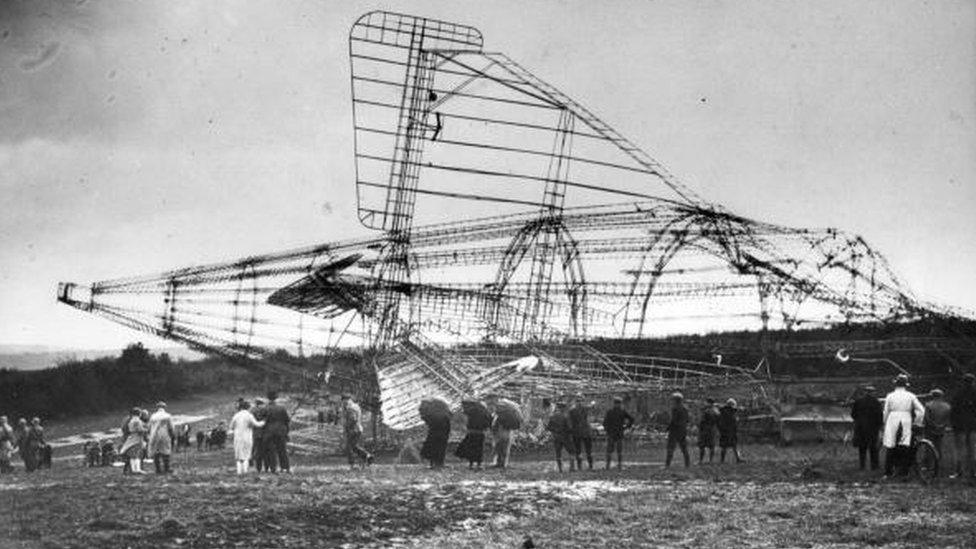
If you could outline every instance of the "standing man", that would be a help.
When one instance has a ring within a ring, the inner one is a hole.
[[[358,404],[353,401],[350,394],[345,393],[341,395],[342,416],[342,420],[346,443],[346,450],[349,463],[351,467],[355,467],[356,462],[355,457],[363,458],[365,465],[371,465],[373,461],[373,456],[362,447],[363,431],[361,424],[361,410]]]
[[[28,437],[30,429],[25,418],[19,418],[16,433],[16,445],[27,472],[33,472],[36,468],[36,456],[31,453],[28,442]]]
[[[672,393],[672,406],[670,412],[670,419],[667,430],[668,434],[667,442],[665,467],[670,467],[675,449],[675,446],[679,447],[683,455],[685,466],[690,468],[690,459],[687,444],[687,427],[689,420],[689,413],[687,408],[683,402],[683,395],[679,392]]]
[[[264,430],[265,456],[266,468],[275,474],[279,465],[283,472],[290,472],[290,466],[286,447],[289,431],[290,419],[286,409],[276,402],[277,396],[277,391],[269,391],[267,395],[268,401]]]
[[[255,406],[252,414],[257,422],[262,426],[254,427],[252,435],[253,444],[252,447],[252,459],[256,472],[262,472],[265,468],[264,422],[267,417],[267,410],[264,399],[260,398],[255,398]]]
[[[7,416],[0,416],[0,474],[10,473],[14,470],[11,464],[11,458],[13,454],[15,439],[14,431],[8,422]]]
[[[571,425],[576,463],[579,470],[582,470],[582,460],[581,453],[585,450],[589,470],[592,470],[593,466],[592,447],[592,429],[590,425],[589,414],[589,407],[583,401],[584,397],[581,393],[577,393],[574,398],[573,405],[569,412],[570,425]]]
[[[556,403],[555,409],[550,416],[546,425],[546,429],[551,433],[555,451],[555,455],[558,471],[563,472],[562,454],[563,449],[567,450],[570,460],[570,471],[575,471],[575,462],[573,456],[573,448],[572,437],[569,419],[566,413],[566,404],[561,401]]]
[[[858,448],[859,456],[859,468],[864,471],[866,464],[866,459],[869,454],[871,470],[877,470],[879,466],[879,452],[878,435],[883,423],[883,406],[875,395],[875,387],[867,386],[861,390],[859,395],[854,401],[851,407],[851,416],[854,423],[853,444]]]
[[[954,394],[951,405],[950,421],[953,431],[956,460],[956,475],[965,475],[971,477],[976,476],[976,463],[974,463],[974,432],[976,432],[976,377],[972,374],[965,374],[962,385]]]
[[[44,454],[45,449],[47,445],[44,439],[44,430],[41,424],[41,420],[37,417],[32,418],[31,425],[27,433],[27,442],[28,450],[32,457],[32,462],[35,469],[39,468],[44,465],[46,460]],[[48,461],[46,466],[50,467],[50,462]]]
[[[714,456],[714,450],[716,445],[719,410],[713,398],[707,398],[706,403],[701,412],[698,429],[699,465],[703,464],[706,449],[708,450],[709,462],[712,463]]]
[[[512,433],[520,428],[524,419],[519,405],[509,399],[493,396],[491,400],[495,415],[492,425],[494,448],[496,459],[494,467],[502,469],[506,468],[509,461],[512,442]]]
[[[156,404],[157,410],[149,417],[149,433],[148,454],[152,456],[156,474],[171,474],[170,463],[172,449],[175,438],[175,432],[172,421],[172,416],[166,411],[167,405],[161,401]]]
[[[742,461],[737,445],[737,403],[733,398],[729,398],[720,410],[717,427],[719,432],[720,462],[724,464],[726,455],[728,449],[732,450],[737,463],[741,463]]]
[[[931,400],[924,405],[924,428],[923,432],[925,437],[932,442],[941,457],[946,457],[943,445],[943,439],[946,433],[950,431],[951,415],[951,407],[944,397],[944,393],[940,388],[935,388],[929,392]],[[936,470],[937,476],[940,472]]]
[[[624,432],[632,427],[634,423],[634,419],[627,411],[623,409],[623,399],[616,395],[613,399],[613,407],[606,412],[603,422],[603,426],[607,437],[606,458],[606,469],[610,469],[612,453],[615,449],[617,456],[617,468],[622,470],[622,447]]]
[[[883,409],[884,423],[884,436],[883,441],[886,451],[885,477],[890,478],[896,466],[900,474],[907,474],[907,468],[910,458],[910,450],[913,422],[920,424],[924,421],[924,408],[916,396],[908,390],[908,375],[900,374],[894,381],[895,389],[886,396]]]

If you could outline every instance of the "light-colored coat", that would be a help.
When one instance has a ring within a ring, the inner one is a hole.
[[[138,457],[141,453],[144,443],[144,435],[146,431],[145,425],[138,416],[131,416],[127,424],[128,435],[126,437],[120,450],[120,453],[126,455],[131,458]]]
[[[895,448],[896,445],[907,446],[911,445],[912,426],[913,422],[919,426],[923,423],[925,411],[923,406],[914,394],[902,387],[897,387],[885,397],[883,411],[884,424],[883,445],[889,449]],[[900,437],[896,436],[901,429]]]
[[[245,461],[251,458],[253,443],[253,434],[254,428],[259,428],[264,426],[266,422],[256,420],[249,410],[239,410],[232,418],[229,425],[230,430],[232,431],[235,456],[236,461]]]
[[[151,457],[157,454],[170,455],[172,451],[173,444],[175,437],[175,432],[172,420],[172,415],[168,413],[165,409],[160,408],[150,416],[149,423],[149,442],[148,453]]]

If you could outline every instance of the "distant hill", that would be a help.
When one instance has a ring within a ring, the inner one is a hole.
[[[0,369],[27,370],[38,370],[54,367],[63,362],[90,360],[101,358],[119,356],[120,349],[100,349],[96,350],[60,348],[40,345],[0,345]],[[170,347],[149,350],[155,354],[167,353],[174,361],[183,360],[198,360],[204,356],[200,353],[179,347]]]

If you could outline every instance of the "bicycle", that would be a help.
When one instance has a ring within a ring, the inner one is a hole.
[[[927,484],[938,478],[940,471],[941,454],[936,446],[930,439],[926,438],[921,428],[915,427],[912,434],[910,471],[912,475],[920,479],[923,483]]]

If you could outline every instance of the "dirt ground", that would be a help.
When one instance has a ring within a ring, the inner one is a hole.
[[[529,538],[536,547],[864,547],[976,547],[976,489],[961,481],[946,479],[925,487],[917,482],[881,482],[876,474],[857,472],[844,448],[746,447],[747,463],[662,468],[660,448],[634,457],[639,462],[618,470],[557,473],[545,456],[520,456],[508,470],[469,471],[454,460],[446,470],[432,471],[416,465],[395,465],[389,457],[367,470],[350,470],[340,459],[298,455],[293,474],[235,476],[230,450],[199,453],[192,451],[175,459],[176,472],[169,476],[123,476],[118,468],[86,469],[70,460],[30,476],[21,472],[0,478],[0,547],[521,547]]]

